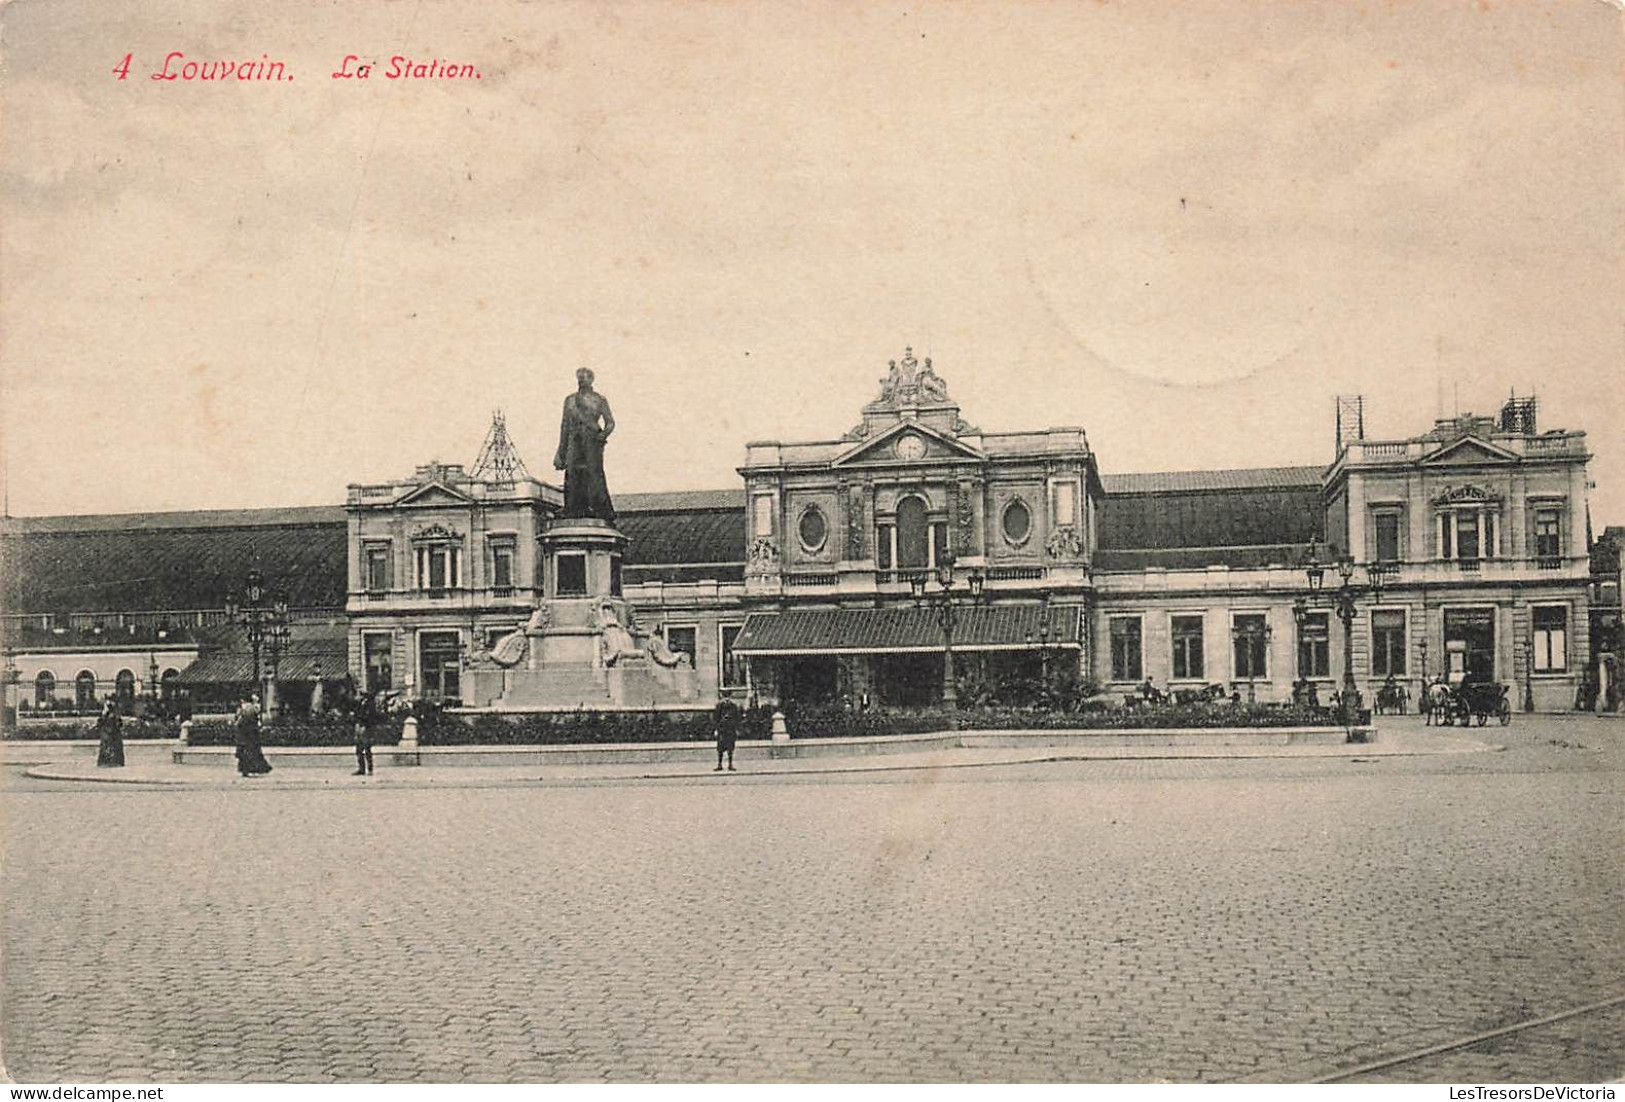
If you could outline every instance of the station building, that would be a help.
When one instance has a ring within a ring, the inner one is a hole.
[[[1342,678],[1345,647],[1368,695],[1390,677],[1412,690],[1439,670],[1509,683],[1517,707],[1572,708],[1585,672],[1596,667],[1585,433],[1537,428],[1533,399],[1514,399],[1494,417],[1450,416],[1409,437],[1367,439],[1362,420],[1340,427],[1331,460],[1301,466],[1113,475],[1078,427],[992,433],[969,423],[930,362],[906,352],[841,439],[746,443],[737,486],[716,491],[617,495],[618,526],[630,541],[612,576],[641,625],[693,660],[701,705],[721,697],[915,707],[940,699],[947,639],[934,600],[949,581],[954,666],[962,679],[1070,671],[1124,693],[1149,680],[1164,690],[1217,685],[1255,700],[1286,700],[1300,678],[1318,684],[1323,700]],[[346,673],[366,688],[455,703],[494,641],[524,623],[541,592],[569,592],[575,577],[543,578],[537,539],[562,504],[558,488],[532,478],[432,462],[396,481],[350,485],[343,507],[5,520],[3,527],[5,640],[18,698],[32,703],[186,685],[228,696],[244,691],[251,676],[240,631],[224,617],[225,597],[251,567],[288,592],[294,627],[279,679],[292,706]],[[1388,579],[1380,598],[1360,601],[1349,633],[1323,600],[1298,619],[1293,602],[1310,596],[1304,564],[1346,554]]]

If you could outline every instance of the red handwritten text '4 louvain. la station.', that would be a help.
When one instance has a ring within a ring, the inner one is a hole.
[[[190,56],[182,51],[171,51],[164,58],[160,67],[150,72],[149,80],[161,82],[201,83],[272,83],[291,82],[294,78],[286,63],[264,54],[258,59],[205,58]],[[483,76],[475,65],[436,58],[425,59],[394,55],[381,65],[377,61],[349,53],[329,76],[333,80],[369,80],[376,76],[386,80],[440,81],[479,80]],[[133,63],[133,54],[126,54],[112,72],[118,80],[128,80]]]

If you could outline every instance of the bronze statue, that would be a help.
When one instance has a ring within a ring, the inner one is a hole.
[[[604,445],[614,428],[614,420],[607,400],[593,390],[594,373],[588,367],[576,371],[578,390],[564,399],[560,439],[554,462],[555,469],[564,471],[564,518],[596,518],[614,523],[615,514],[605,479],[603,464]]]

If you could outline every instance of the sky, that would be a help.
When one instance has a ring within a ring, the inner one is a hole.
[[[1369,437],[1407,437],[1456,410],[1492,412],[1511,391],[1539,395],[1542,424],[1591,434],[1594,526],[1625,523],[1625,94],[1621,9],[1603,2],[846,4],[337,2],[14,0],[0,11],[0,452],[9,512],[24,515],[340,503],[347,485],[402,477],[430,459],[471,464],[499,407],[532,474],[549,479],[561,404],[578,366],[591,365],[619,423],[605,460],[612,492],[734,487],[747,440],[835,438],[852,425],[905,345],[931,358],[969,421],[989,432],[1081,424],[1105,473],[1329,462],[1335,394],[1364,394]],[[279,60],[289,81],[152,81],[177,50],[188,60]],[[384,80],[391,55],[473,64],[478,80]],[[348,53],[381,66],[369,80],[333,80]]]

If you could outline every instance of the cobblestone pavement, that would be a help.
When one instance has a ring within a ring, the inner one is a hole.
[[[1502,753],[1435,757],[1168,761],[1101,761],[837,777],[729,777],[546,788],[182,791],[21,781],[9,766],[0,872],[4,996],[0,1024],[7,1074],[20,1081],[871,1080],[1302,1080],[1625,993],[1624,727],[1617,722],[1519,718]],[[1598,1080],[1625,1070],[1620,1014],[1607,1011],[1370,1076],[1397,1081]]]

